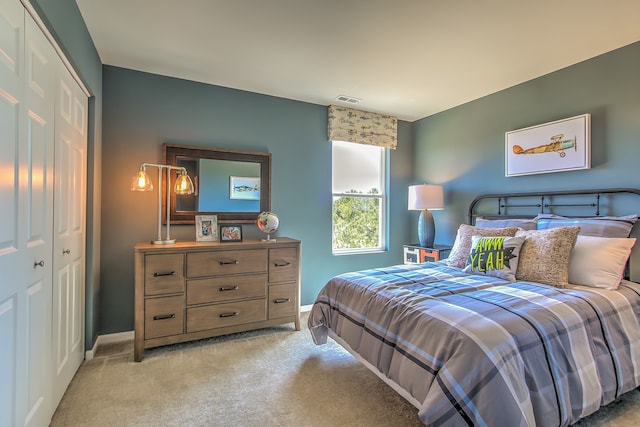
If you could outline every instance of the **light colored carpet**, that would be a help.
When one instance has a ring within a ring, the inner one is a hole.
[[[323,346],[315,346],[311,340],[304,315],[302,331],[297,332],[289,325],[147,350],[141,363],[134,362],[132,342],[108,345],[99,349],[94,359],[83,364],[72,381],[53,418],[51,426],[284,426],[421,426],[416,409],[402,398],[333,341]],[[640,392],[635,390],[581,422],[582,426],[640,426]]]

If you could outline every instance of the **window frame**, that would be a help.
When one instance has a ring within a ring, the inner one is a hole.
[[[342,141],[331,141],[332,145],[332,159],[331,182],[332,191],[331,204],[331,249],[333,255],[344,255],[368,253],[383,252],[387,251],[387,231],[388,227],[387,214],[387,208],[388,194],[387,190],[388,184],[388,150],[382,147],[367,145],[369,147],[373,147],[379,149],[380,174],[379,179],[379,194],[371,194],[334,192],[334,171],[335,167],[334,158],[334,143],[353,144],[360,145],[362,144]],[[360,248],[336,249],[334,246],[335,222],[334,220],[335,200],[340,197],[375,199],[379,200],[378,227],[378,246],[374,247]]]

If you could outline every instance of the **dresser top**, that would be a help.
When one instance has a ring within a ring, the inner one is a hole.
[[[254,248],[271,248],[296,245],[302,242],[298,240],[286,237],[276,237],[268,241],[259,239],[246,239],[241,242],[207,242],[185,241],[177,241],[176,243],[164,245],[160,244],[154,244],[150,242],[139,242],[134,246],[135,251],[171,251],[191,249],[199,249],[203,250],[218,249],[225,249],[234,250]]]

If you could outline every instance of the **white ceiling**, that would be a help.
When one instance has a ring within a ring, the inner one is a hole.
[[[394,115],[403,120],[413,121],[484,96],[640,40],[640,0],[251,0],[76,0],[103,63],[110,65],[324,105],[335,104],[334,97],[342,95],[363,99],[355,108]]]

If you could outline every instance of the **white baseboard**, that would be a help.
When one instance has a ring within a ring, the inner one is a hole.
[[[103,335],[99,335],[91,349],[85,352],[85,360],[89,360],[93,359],[96,353],[99,346],[102,345],[127,341],[134,340],[134,331],[127,331],[125,332],[115,333]],[[309,305],[302,305],[300,308],[301,312],[309,312],[314,304]]]
[[[115,333],[103,335],[99,335],[91,349],[85,352],[85,360],[89,360],[93,359],[96,353],[99,346],[102,345],[127,341],[130,341],[134,339],[134,331],[127,331],[123,332]]]

